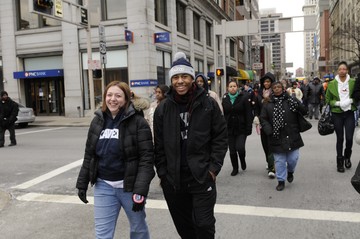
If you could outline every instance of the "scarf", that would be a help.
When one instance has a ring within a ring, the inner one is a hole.
[[[180,95],[175,91],[174,95],[174,99],[176,103],[184,105],[186,104],[186,108],[190,113],[191,109],[190,111],[193,101],[194,93],[196,89],[196,85],[194,83],[192,86],[185,95]]]
[[[279,139],[280,133],[280,128],[281,130],[284,126],[284,113],[285,109],[283,108],[283,104],[284,100],[287,100],[289,104],[290,110],[295,113],[298,106],[298,102],[293,99],[293,98],[288,96],[286,93],[282,93],[280,96],[276,96],[272,94],[273,98],[275,102],[274,104],[273,119],[273,137],[277,139]]]
[[[231,103],[234,104],[234,103],[236,99],[239,94],[237,91],[234,95],[233,95],[229,93],[228,94],[230,98]]]

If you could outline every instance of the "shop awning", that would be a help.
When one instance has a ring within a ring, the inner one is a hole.
[[[247,72],[249,76],[249,80],[253,80],[254,78],[254,72],[251,70],[246,70],[246,72]]]
[[[240,69],[239,70],[239,80],[249,80],[250,78],[250,77],[247,71]]]
[[[226,66],[226,75],[229,76],[238,76],[238,72],[236,71],[237,70],[229,66]]]

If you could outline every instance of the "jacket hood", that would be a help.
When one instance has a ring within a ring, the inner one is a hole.
[[[267,72],[260,80],[261,87],[264,88],[264,85],[263,84],[266,79],[270,79],[271,83],[275,82],[275,77],[271,72]]]
[[[209,87],[207,77],[203,74],[199,74],[197,75],[196,75],[195,79],[196,81],[197,77],[201,77],[203,79],[204,83],[204,88],[207,93],[209,91]]]
[[[150,107],[150,103],[147,99],[140,97],[135,97],[135,98],[131,100],[134,107],[137,111],[140,111],[148,109]]]

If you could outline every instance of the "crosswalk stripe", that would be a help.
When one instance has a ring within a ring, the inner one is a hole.
[[[215,213],[222,214],[244,215],[249,216],[269,217],[278,218],[285,218],[296,219],[313,220],[330,221],[343,222],[360,223],[360,213],[331,211],[313,210],[278,208],[235,205],[216,204],[215,209]],[[58,203],[79,204],[83,204],[77,196],[34,193],[28,193],[17,197],[17,200],[23,201],[38,202]],[[166,201],[162,200],[147,199],[146,208],[151,209],[167,209]],[[88,196],[89,205],[93,205],[93,197]]]
[[[31,180],[23,183],[19,185],[11,187],[14,189],[26,189],[40,183],[45,181],[56,176],[61,174],[69,170],[77,167],[81,165],[83,161],[83,158],[72,163],[66,165],[62,167],[56,169],[38,177]]]

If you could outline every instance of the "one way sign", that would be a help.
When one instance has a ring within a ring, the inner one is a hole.
[[[57,17],[62,18],[63,16],[62,0],[55,0],[55,10],[54,15]]]

